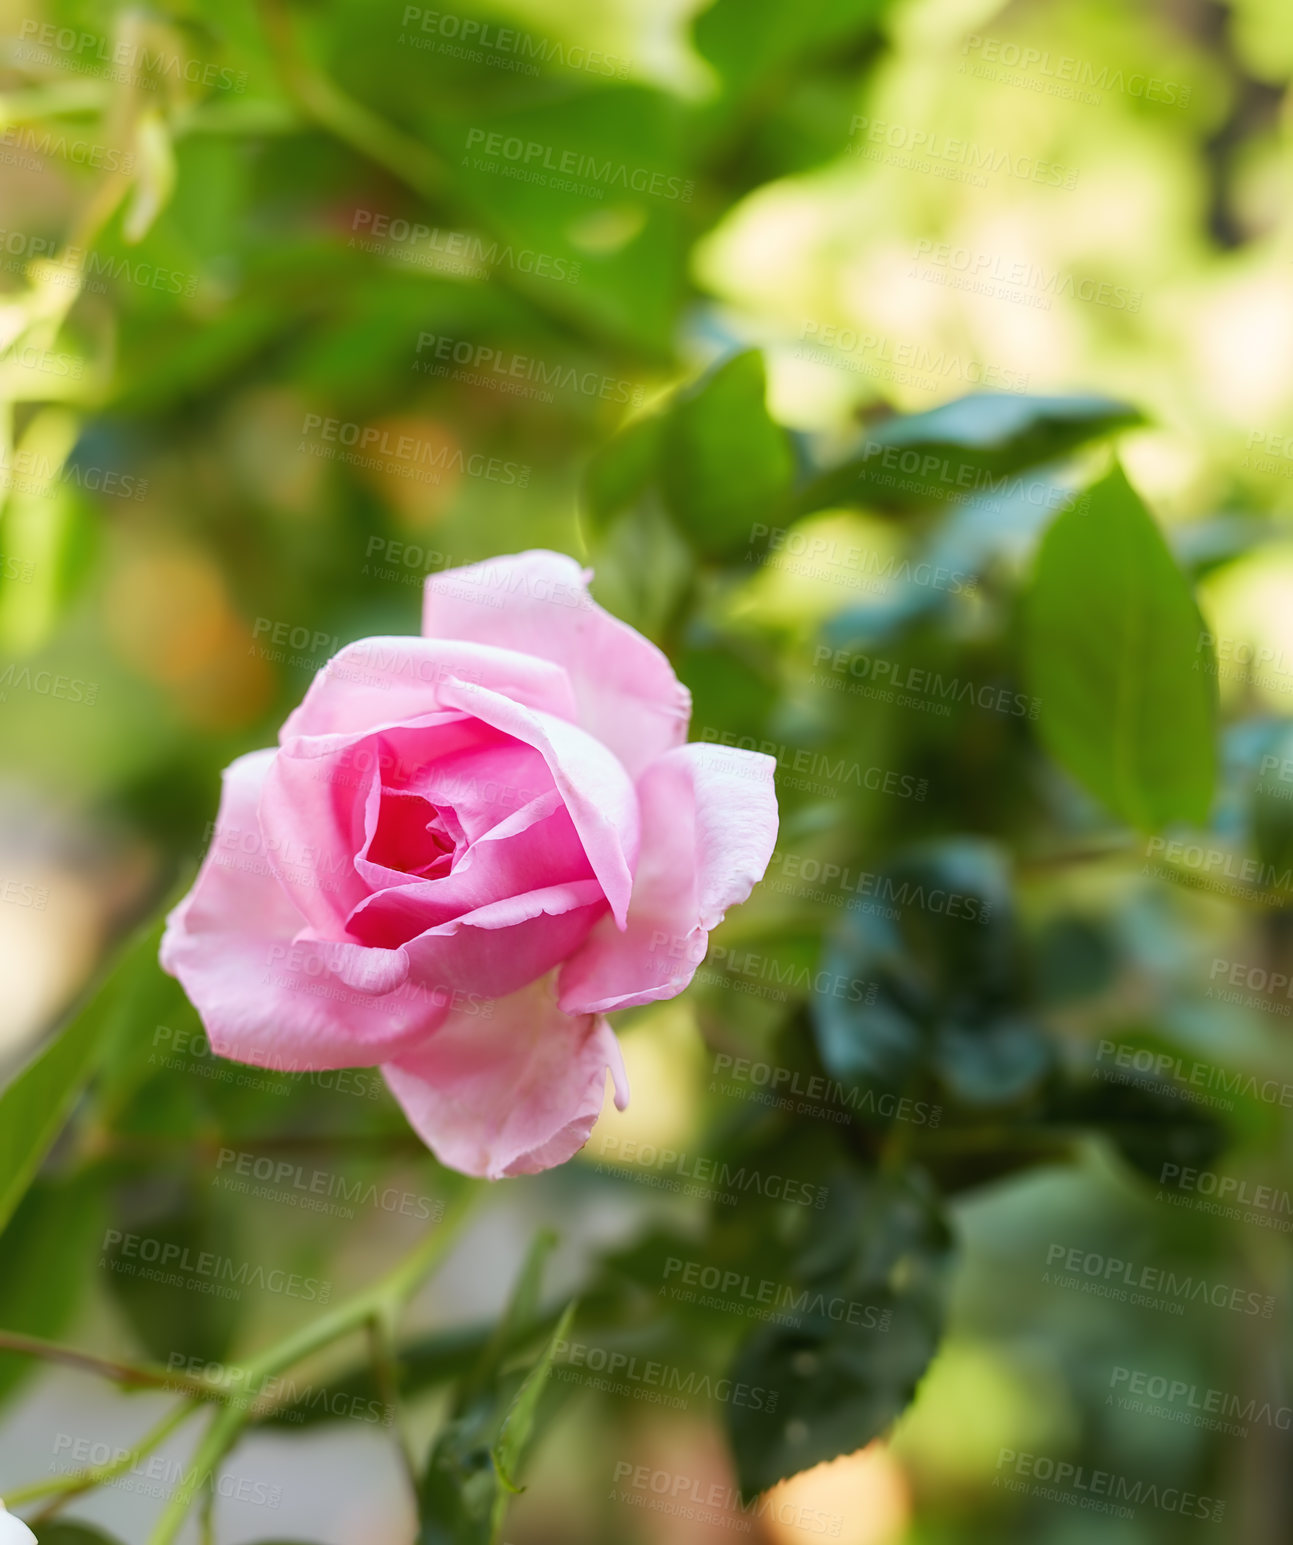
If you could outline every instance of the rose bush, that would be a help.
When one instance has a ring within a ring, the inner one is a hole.
[[[691,698],[658,648],[593,602],[578,563],[556,552],[534,551],[432,576],[425,587],[423,637],[368,638],[342,649],[319,673],[281,730],[278,747],[246,754],[227,768],[214,835],[193,889],[168,917],[161,964],[183,983],[219,1055],[289,1071],[378,1064],[412,1124],[444,1164],[493,1179],[563,1163],[584,1143],[601,1109],[609,1069],[620,1109],[628,1095],[619,1049],[604,1014],[681,993],[705,954],[708,933],[766,871],[777,829],[772,757],[686,740]]]

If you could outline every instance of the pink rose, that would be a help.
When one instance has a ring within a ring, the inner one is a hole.
[[[493,1179],[563,1163],[589,1138],[610,1070],[621,1110],[628,1099],[623,1067],[605,1012],[680,994],[706,953],[708,933],[764,874],[778,829],[771,757],[686,739],[691,699],[656,646],[592,602],[579,564],[557,552],[533,551],[431,576],[425,588],[423,637],[373,638],[347,646],[320,671],[272,748],[243,755],[226,770],[214,837],[193,889],[169,917],[160,957],[191,998],[219,1055],[291,1071],[379,1064],[412,1124],[444,1164]]]

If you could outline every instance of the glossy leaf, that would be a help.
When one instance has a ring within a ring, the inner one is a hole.
[[[921,414],[890,417],[868,430],[851,456],[813,478],[795,500],[800,513],[842,505],[859,505],[892,511],[946,506],[979,494],[1002,500],[1019,493],[1017,473],[1065,458],[1083,445],[1140,422],[1139,412],[1124,403],[1101,397],[1028,397],[1016,393],[974,393]],[[1065,492],[1038,475],[1033,499],[1065,501]]]
[[[1087,506],[1064,512],[1045,535],[1025,605],[1025,652],[1031,691],[1040,701],[1038,728],[1044,744],[1062,765],[1115,815],[1143,831],[1155,831],[1173,822],[1200,822],[1207,818],[1214,786],[1216,758],[1216,694],[1205,627],[1189,587],[1154,520],[1119,468],[1091,489]]]

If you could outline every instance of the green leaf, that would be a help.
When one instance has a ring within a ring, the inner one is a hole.
[[[780,0],[717,0],[698,15],[692,27],[696,48],[719,73],[728,94],[743,95],[764,78],[782,71],[802,54],[839,43],[852,34],[869,30],[882,7],[882,0],[826,0],[814,5],[786,5]]]
[[[1175,562],[1158,527],[1119,467],[1091,489],[1087,508],[1075,507],[1062,514],[1045,534],[1025,606],[1025,657],[1032,693],[1040,700],[1038,730],[1047,748],[1070,773],[1114,813],[1140,830],[1155,831],[1172,822],[1204,822],[1212,800],[1216,761],[1216,695],[1210,655],[1201,648],[1206,632],[1188,583]]]
[[[94,986],[59,1032],[0,1094],[0,1231],[8,1223],[68,1116],[77,1097],[89,1079],[114,1019],[127,1011],[130,997],[138,982],[159,971],[156,959],[162,924],[155,923],[142,930],[127,947],[105,979]]]
[[[762,356],[756,351],[746,351],[728,359],[675,400],[663,433],[661,474],[666,503],[691,545],[705,555],[720,556],[749,543],[751,523],[779,513],[791,486],[795,461],[789,434],[771,419],[766,406],[766,376]]]
[[[1014,474],[1060,460],[1083,445],[1141,421],[1138,411],[1126,404],[1099,396],[1031,397],[1010,393],[974,393],[921,414],[892,417],[869,429],[850,457],[811,480],[795,501],[799,514],[847,504],[897,511],[941,506],[980,494],[1007,498],[1014,490]],[[1040,479],[1036,497],[1048,496]]]
[[[65,1331],[91,1278],[91,1266],[103,1235],[104,1206],[99,1177],[91,1175],[68,1180],[38,1181],[30,1188],[4,1232],[4,1255],[7,1262],[30,1263],[30,1268],[0,1271],[0,1325],[7,1330],[54,1340]],[[36,1360],[19,1354],[0,1353],[0,1399],[6,1398],[37,1365]]]
[[[942,1051],[944,1076],[950,1073],[959,1087],[983,1089],[995,1061],[989,1028],[1020,993],[1017,941],[1006,874],[997,851],[986,843],[964,839],[926,845],[896,857],[876,883],[877,910],[851,913],[833,936],[824,964],[837,980],[865,985],[865,992],[814,995],[813,1020],[817,1047],[826,1071],[849,1089],[909,1093],[931,1052]],[[966,1034],[981,1044],[966,1047]],[[967,1065],[972,1061],[979,1076],[972,1076]]]
[[[524,1489],[517,1483],[526,1450],[531,1440],[538,1407],[558,1349],[567,1339],[577,1305],[572,1301],[567,1307],[538,1359],[527,1375],[510,1408],[492,1452],[502,1484],[514,1493]]]
[[[511,1482],[504,1479],[494,1456],[502,1449],[515,1469],[534,1419],[530,1396],[521,1401],[527,1379],[518,1380],[508,1367],[520,1330],[538,1324],[542,1270],[557,1237],[546,1229],[535,1238],[508,1305],[470,1374],[464,1379],[451,1406],[451,1414],[433,1446],[420,1487],[419,1508],[421,1523],[416,1545],[493,1545],[504,1514]],[[505,1439],[505,1427],[520,1401],[513,1438]],[[536,1367],[551,1361],[556,1335],[548,1343]],[[536,1402],[546,1376],[546,1369],[532,1397]]]
[[[832,1179],[829,1204],[818,1220],[818,1236],[803,1256],[795,1279],[803,1309],[789,1308],[798,1323],[770,1325],[757,1331],[739,1351],[731,1372],[735,1381],[781,1392],[775,1411],[732,1403],[726,1415],[741,1489],[746,1498],[814,1465],[859,1450],[885,1430],[907,1405],[935,1350],[942,1326],[944,1293],[951,1255],[951,1237],[935,1202],[917,1178],[877,1180]]]

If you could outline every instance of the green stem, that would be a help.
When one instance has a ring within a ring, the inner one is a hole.
[[[419,1490],[417,1467],[404,1425],[400,1402],[398,1359],[395,1346],[392,1319],[375,1314],[368,1322],[370,1356],[376,1389],[390,1416],[390,1426],[401,1464],[415,1499]]]
[[[65,1498],[104,1484],[130,1469],[159,1445],[198,1408],[189,1402],[182,1402],[136,1444],[120,1457],[100,1466],[95,1466],[16,1489],[5,1494],[3,1501],[10,1509],[41,1497],[62,1494]]]
[[[411,1253],[385,1276],[321,1317],[231,1371],[238,1385],[255,1388],[344,1336],[363,1327],[376,1316],[389,1322],[451,1247],[472,1204],[482,1193],[482,1187],[466,1186],[439,1226],[429,1231]],[[169,1501],[149,1539],[149,1545],[172,1545],[199,1491],[237,1441],[252,1412],[235,1403],[219,1410],[210,1424],[190,1470]]]
[[[418,143],[340,90],[331,80],[312,67],[295,46],[288,0],[260,0],[268,39],[291,95],[307,116],[342,142],[348,144],[425,197],[432,198],[443,191],[443,177],[439,161]]]
[[[236,1392],[215,1382],[144,1365],[135,1365],[102,1358],[62,1344],[19,1333],[0,1330],[0,1350],[41,1358],[89,1372],[129,1388],[156,1388],[184,1394],[193,1399],[218,1401],[231,1398]]]

